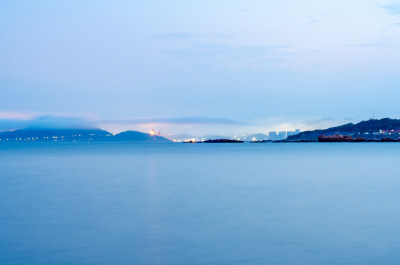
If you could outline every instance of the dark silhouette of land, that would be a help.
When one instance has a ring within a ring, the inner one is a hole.
[[[0,132],[0,142],[171,142],[171,141],[163,137],[156,135],[151,135],[146,133],[135,131],[126,131],[115,135],[107,131],[95,128],[93,129],[64,129],[42,128],[28,128],[26,129],[22,129],[11,131]]]
[[[0,132],[0,143],[9,142],[147,142],[161,143],[172,141],[161,136],[135,131],[126,131],[115,135],[105,130],[94,128],[68,128],[64,129],[52,128],[28,128],[10,131]],[[400,137],[400,119],[395,119],[385,118],[380,120],[372,119],[367,121],[363,121],[356,124],[350,123],[321,130],[305,131],[289,137],[285,140],[272,141],[268,140],[261,140],[249,141],[253,143],[260,143],[273,142],[277,143],[286,142],[378,142],[398,142]],[[209,138],[203,143],[242,143],[247,139],[236,140],[220,137],[222,138]]]
[[[332,138],[328,139],[321,138],[320,141],[381,141],[382,138],[385,141],[390,141],[387,139],[397,140],[400,136],[400,119],[395,119],[385,118],[379,120],[375,119],[371,119],[366,121],[362,121],[356,124],[351,123],[322,130],[305,131],[287,138],[287,141],[298,141],[302,140],[311,141],[318,141],[320,136],[332,136]],[[340,137],[341,136],[348,136],[353,139]],[[334,137],[334,135],[338,135]]]
[[[242,143],[244,142],[239,140],[225,139],[212,139],[214,140],[209,139],[209,140],[204,141],[204,143]]]
[[[339,135],[335,134],[337,135],[326,136],[328,135],[321,135],[318,137],[318,141],[321,142],[399,142],[400,140],[387,137],[386,137],[379,139],[365,139],[361,137],[358,137],[354,138],[348,135]]]

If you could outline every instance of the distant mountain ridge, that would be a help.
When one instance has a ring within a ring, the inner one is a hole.
[[[254,141],[269,140],[269,136],[265,134],[259,133],[255,134],[254,134],[241,138],[241,140],[250,141]]]
[[[149,134],[137,131],[126,131],[115,135],[107,131],[95,128],[93,129],[63,129],[41,128],[25,128],[27,129],[22,129],[11,131],[0,132],[0,142],[22,141],[37,142],[113,142],[117,141],[122,142],[170,142],[170,140],[160,136]]]
[[[305,131],[295,135],[287,137],[287,140],[317,140],[319,135],[328,135],[339,134],[344,135],[359,136],[363,137],[367,139],[379,139],[387,136],[387,134],[393,132],[394,135],[398,135],[400,131],[400,119],[382,118],[384,119],[372,119],[360,122],[355,124],[351,123],[346,124],[339,126],[333,127],[326,129],[321,129],[309,131]]]
[[[130,141],[149,142],[171,142],[170,140],[158,135],[152,135],[145,133],[137,131],[126,131],[115,135],[113,138],[114,141]]]

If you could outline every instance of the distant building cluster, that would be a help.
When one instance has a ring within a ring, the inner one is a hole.
[[[400,129],[395,129],[397,130],[381,130],[366,132],[352,132],[344,133],[340,132],[337,134],[345,134],[349,135],[353,137],[361,137],[367,139],[380,139],[383,137],[390,137],[395,139],[400,138]]]
[[[178,135],[165,135],[165,137],[175,142],[203,142],[210,139],[212,140],[217,139],[231,139],[239,141],[258,141],[273,140],[271,141],[280,140],[284,140],[289,136],[294,135],[300,133],[299,129],[292,131],[278,131],[280,132],[273,131],[265,134],[261,133],[253,134],[244,134],[237,136],[232,136],[234,137],[229,136],[217,135],[211,135],[200,137],[196,137],[184,134]]]
[[[21,130],[11,131],[0,133],[0,142],[16,141],[33,142],[60,142],[68,141],[77,142],[119,140],[127,140],[121,136],[119,137],[106,131],[86,130],[73,129],[71,130],[56,129],[46,130],[29,130],[23,129]],[[208,140],[227,139],[250,142],[272,140],[270,141],[283,140],[292,135],[298,134],[301,131],[298,129],[294,131],[278,131],[280,132],[273,131],[266,134],[259,133],[257,134],[245,134],[233,137],[220,135],[209,135],[201,137],[197,137],[185,134],[175,135],[162,135],[159,130],[157,133],[153,128],[148,134],[151,138],[158,137],[164,137],[174,142],[203,142]],[[392,133],[386,131],[383,133]],[[112,136],[118,137],[116,138],[110,136]]]
[[[65,135],[47,136],[38,136],[40,137],[32,136],[28,136],[29,134],[17,136],[18,137],[0,135],[0,142],[16,141],[31,142],[49,142],[70,141],[74,142],[87,141],[93,141],[97,139],[96,136],[99,137],[108,137],[113,135],[111,134],[103,134],[97,135],[93,133],[92,133],[84,135],[82,134]]]
[[[295,135],[301,132],[299,131],[301,130],[297,129],[294,131],[283,131],[275,132],[277,131],[272,131],[268,133],[268,139],[271,140],[283,140],[292,135]]]
[[[380,130],[379,133],[383,135],[394,135],[392,134],[396,135],[400,135],[400,129],[396,129],[398,130]]]
[[[203,142],[209,139],[202,137],[183,137],[171,136],[166,138],[170,139],[174,142]]]

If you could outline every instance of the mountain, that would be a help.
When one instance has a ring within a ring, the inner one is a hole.
[[[193,139],[198,139],[198,137],[184,133],[180,134],[176,134],[168,136],[168,140],[169,139],[176,141],[185,141]]]
[[[295,135],[287,137],[287,140],[317,140],[319,135],[335,135],[333,134],[349,135],[355,137],[359,136],[368,139],[378,139],[389,136],[389,134],[395,136],[400,136],[400,120],[398,119],[383,118],[379,120],[377,119],[371,119],[366,121],[362,121],[356,124],[350,123],[339,126],[333,127],[326,129],[321,129],[310,131],[305,131]]]
[[[208,140],[224,139],[232,139],[232,137],[230,137],[219,135],[206,135],[202,137]]]
[[[0,132],[0,139],[3,141],[21,141],[83,141],[102,140],[106,140],[113,135],[109,132],[104,130],[98,129],[62,129],[40,128],[26,128],[12,131]]]
[[[151,135],[149,134],[136,131],[126,131],[115,135],[113,138],[113,141],[125,141],[144,142],[171,142],[171,141],[163,137],[155,135]]]
[[[40,128],[25,128],[27,129],[22,129],[11,131],[0,132],[0,142],[8,142],[12,141],[25,142],[106,142],[120,141],[137,142],[169,142],[169,140],[160,136],[153,136],[142,132],[132,131],[123,132],[114,136],[113,134],[107,131],[99,129],[62,129]]]
[[[260,133],[258,133],[256,134],[250,135],[244,138],[241,138],[241,140],[250,141],[254,141],[267,140],[269,139],[268,135]]]

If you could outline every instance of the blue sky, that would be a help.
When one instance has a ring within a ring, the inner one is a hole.
[[[260,1],[151,1],[13,1],[3,0],[0,4],[0,131],[45,120],[63,122],[78,121],[114,131],[133,129],[145,131],[154,128],[167,132],[192,134],[262,132],[270,130],[282,130],[320,128],[352,121],[369,119],[374,111],[376,118],[387,117],[400,118],[400,105],[396,102],[400,95],[398,68],[400,57],[400,2],[358,0],[350,1]]]

